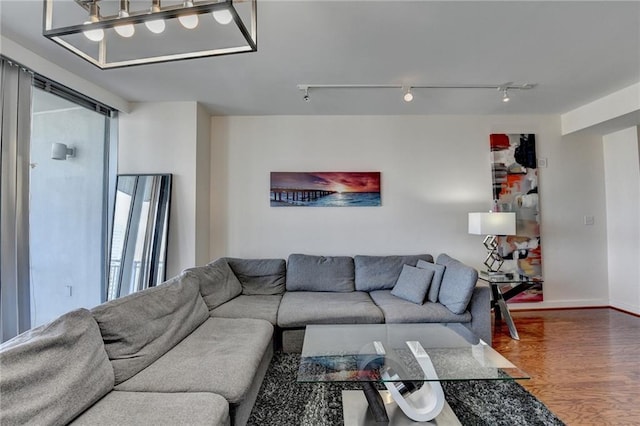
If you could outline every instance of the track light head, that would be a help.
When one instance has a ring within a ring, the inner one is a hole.
[[[309,89],[307,86],[306,88],[304,88],[305,93],[303,97],[303,100],[306,102],[310,102]]]
[[[510,101],[510,98],[507,89],[504,89],[503,92],[502,100],[505,104],[506,103]]]
[[[414,97],[411,91],[411,87],[402,88],[404,89],[404,94],[403,98],[405,102],[410,102],[412,101]]]

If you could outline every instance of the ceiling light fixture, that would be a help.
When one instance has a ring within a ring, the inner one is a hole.
[[[502,100],[505,104],[506,103],[510,101],[510,97],[508,93],[508,89],[512,88],[513,82],[508,82],[500,85],[497,88],[498,91],[502,92]]]
[[[44,14],[43,35],[100,68],[105,69],[195,58],[257,51],[257,35],[256,0],[195,0],[167,1],[168,5],[161,5],[161,0],[44,0]],[[162,34],[161,42],[150,44],[149,33]],[[175,28],[188,28],[189,35]]]
[[[410,102],[412,101],[414,97],[412,93],[411,92],[411,87],[405,87],[407,88],[403,88],[404,94],[403,98],[405,102]]]
[[[416,89],[431,89],[435,90],[440,89],[485,89],[498,90],[503,93],[503,102],[509,102],[509,96],[508,91],[523,90],[529,90],[536,87],[538,83],[531,83],[517,84],[510,82],[501,84],[424,84],[407,86],[392,84],[300,84],[296,87],[306,93],[311,89],[332,89],[336,90],[343,89],[402,89],[404,93],[403,99],[407,102],[411,102],[414,98],[413,91]]]
[[[303,100],[306,102],[310,102],[309,89],[310,88],[306,87],[304,89],[305,95],[304,93]]]

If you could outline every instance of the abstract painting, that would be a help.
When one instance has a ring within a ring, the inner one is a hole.
[[[493,205],[495,211],[516,213],[516,235],[503,237],[498,237],[499,252],[505,261],[502,267],[502,272],[522,275],[534,280],[540,280],[533,288],[512,298],[508,302],[537,302],[543,300],[542,283],[542,259],[540,233],[540,216],[536,140],[534,134],[490,134],[490,140],[493,187]]]
[[[270,203],[271,207],[365,207],[381,205],[380,186],[380,172],[271,172]]]

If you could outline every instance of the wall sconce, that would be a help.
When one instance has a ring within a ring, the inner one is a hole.
[[[66,144],[62,143],[52,143],[51,154],[51,158],[55,160],[65,160],[70,157],[75,157],[75,148],[68,148]]]

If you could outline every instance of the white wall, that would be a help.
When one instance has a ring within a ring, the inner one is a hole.
[[[194,102],[168,102],[164,103],[135,103],[130,114],[121,114],[119,120],[118,174],[173,173],[171,207],[169,229],[169,242],[167,258],[167,277],[175,276],[183,269],[196,265],[197,253],[196,235],[197,231],[197,205],[198,184],[196,171],[198,150],[198,104]],[[204,232],[208,234],[208,227]]]
[[[585,136],[561,137],[559,117],[553,116],[267,116],[263,117],[212,117],[212,213],[211,254],[245,257],[285,257],[295,252],[335,255],[410,253],[427,252],[436,255],[444,251],[479,268],[485,254],[480,237],[467,234],[467,212],[489,210],[491,203],[491,184],[488,135],[493,132],[530,132],[538,134],[538,156],[548,158],[549,168],[540,169],[540,190],[545,291],[545,302],[534,307],[608,305],[603,169],[602,151],[599,139]],[[382,207],[354,208],[270,208],[269,203],[269,175],[270,171],[380,171],[382,175]],[[596,216],[595,225],[587,227],[582,224],[584,215]]]
[[[639,127],[632,127],[604,136],[603,140],[606,186],[609,280],[609,292],[611,305],[624,310],[640,314],[640,156]]]

